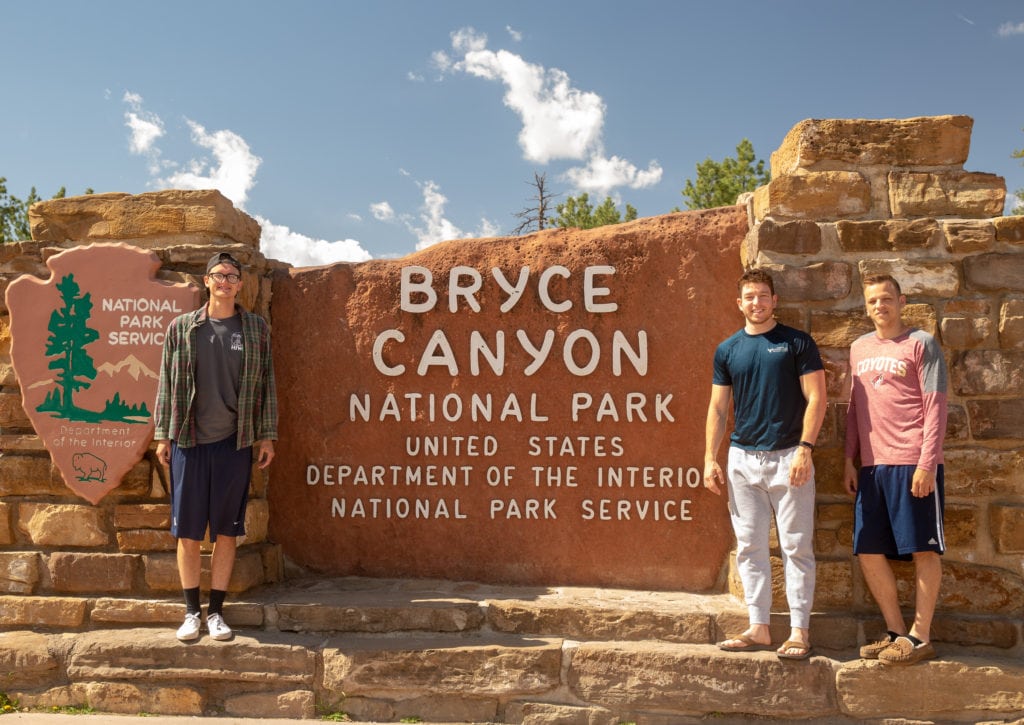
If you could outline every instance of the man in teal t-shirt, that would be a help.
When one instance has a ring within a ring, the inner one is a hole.
[[[737,304],[746,321],[744,327],[719,345],[715,353],[712,391],[707,417],[704,486],[720,496],[722,484],[728,487],[730,515],[737,541],[736,560],[749,612],[748,629],[717,644],[726,651],[752,651],[771,648],[770,617],[772,595],[769,541],[770,522],[774,516],[785,567],[786,591],[790,612],[791,636],[776,650],[779,658],[802,659],[810,656],[809,621],[815,583],[813,536],[815,493],[812,451],[824,417],[826,401],[823,364],[814,341],[807,333],[778,323],[773,316],[777,301],[773,280],[766,271],[754,269],[739,278]],[[717,461],[717,453],[725,434],[730,399],[733,403],[734,427],[730,440],[726,477]]]

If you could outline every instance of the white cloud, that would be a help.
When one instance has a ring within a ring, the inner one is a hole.
[[[452,33],[452,46],[464,56],[452,68],[484,79],[499,81],[505,85],[504,104],[519,115],[523,125],[518,140],[526,159],[540,163],[560,158],[581,159],[586,157],[591,149],[599,146],[604,119],[605,106],[599,95],[573,88],[568,75],[560,69],[546,69],[542,66],[529,63],[518,55],[502,50],[495,52],[486,49],[487,38],[469,27]]]
[[[409,231],[417,237],[416,249],[421,250],[439,242],[461,238],[498,236],[499,227],[486,218],[482,219],[477,231],[468,234],[444,216],[444,211],[448,200],[441,191],[439,185],[431,179],[425,182],[416,182],[423,194],[423,201],[418,219],[406,214],[399,217]]]
[[[348,239],[331,242],[326,240],[312,238],[293,231],[285,226],[275,224],[261,217],[255,216],[262,228],[261,243],[261,251],[267,257],[288,262],[297,266],[316,266],[342,262],[362,262],[371,259],[372,255],[356,240]]]
[[[242,210],[255,183],[257,172],[262,162],[241,136],[230,130],[208,131],[199,123],[186,119],[191,131],[190,141],[210,154],[182,164],[171,161],[157,162],[161,153],[155,142],[164,135],[164,126],[158,115],[142,109],[142,96],[127,92],[123,99],[130,109],[125,115],[130,134],[130,143],[133,153],[150,156],[151,186],[160,189],[217,189]],[[322,265],[337,262],[360,262],[373,258],[358,240],[348,239],[332,241],[312,238],[254,214],[261,227],[261,251],[265,256],[300,266]],[[165,174],[160,177],[162,166]]]
[[[407,72],[407,79],[412,82],[424,82],[424,77],[422,74],[411,71]]]
[[[576,188],[583,191],[605,195],[616,187],[625,186],[635,189],[650,187],[660,182],[663,172],[657,161],[651,161],[646,170],[640,170],[634,164],[617,156],[606,158],[596,155],[591,158],[586,166],[569,169],[564,176],[575,184]]]
[[[509,34],[512,40],[518,43],[522,41],[524,35],[520,31],[513,29],[510,25],[506,25],[506,30]]]
[[[175,172],[157,182],[167,187],[186,189],[218,189],[237,206],[244,209],[249,192],[256,182],[256,173],[263,160],[254,154],[241,136],[229,130],[220,130],[209,134],[203,126],[193,121],[186,119],[191,131],[191,139],[197,145],[210,151],[214,159],[201,158],[190,161],[187,169]]]
[[[346,214],[346,218],[356,222],[363,222],[363,217],[359,214],[354,212],[350,212]]]
[[[1024,22],[1017,23],[1005,22],[998,27],[997,34],[1001,37],[1007,37],[1015,35],[1024,35]]]
[[[651,161],[646,170],[639,169],[631,162],[616,155],[606,156],[603,138],[603,130],[606,108],[603,99],[598,94],[576,88],[565,71],[528,62],[520,56],[505,50],[492,51],[487,49],[487,36],[468,26],[451,33],[452,48],[460,57],[454,62],[443,50],[436,53],[444,56],[445,64],[442,69],[465,73],[488,80],[500,82],[505,86],[504,104],[520,117],[522,125],[518,140],[525,159],[542,164],[558,159],[584,160],[586,165],[569,169],[563,176],[575,183],[579,190],[606,193],[617,187],[644,188],[660,183],[663,171],[657,161]],[[508,25],[506,29],[516,40],[516,32]]]
[[[372,216],[379,221],[389,221],[393,219],[395,215],[394,211],[388,201],[383,201],[369,205]]]
[[[165,135],[163,123],[157,115],[144,110],[142,106],[143,98],[138,94],[126,92],[122,99],[129,109],[124,113],[125,125],[130,129],[129,144],[129,149],[131,153],[139,155],[147,155],[151,157],[152,165],[156,167],[159,156],[159,151],[154,145],[159,138]]]

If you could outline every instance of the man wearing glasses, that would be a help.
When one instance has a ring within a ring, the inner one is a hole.
[[[245,534],[244,523],[254,447],[260,469],[269,465],[274,456],[273,441],[277,439],[277,407],[269,328],[264,320],[235,303],[242,286],[242,265],[228,252],[219,252],[208,261],[204,281],[209,301],[198,310],[178,316],[171,322],[165,338],[154,417],[157,458],[170,469],[172,515],[171,534],[177,538],[177,562],[186,605],[186,618],[175,635],[183,642],[198,639],[201,627],[200,589],[201,543],[207,533],[214,546],[211,563],[211,589],[206,621],[210,636],[216,640],[229,640],[233,633],[223,619],[222,607],[234,565],[237,537]]]

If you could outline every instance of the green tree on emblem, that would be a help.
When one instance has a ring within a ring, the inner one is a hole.
[[[60,417],[71,418],[76,409],[72,399],[76,390],[89,388],[97,373],[94,361],[84,347],[99,338],[99,332],[87,325],[93,306],[90,293],[80,294],[80,286],[75,282],[73,273],[63,277],[57,286],[64,307],[53,310],[50,316],[45,354],[55,358],[48,363],[49,369],[58,370],[57,386],[39,407],[38,411],[59,413]]]

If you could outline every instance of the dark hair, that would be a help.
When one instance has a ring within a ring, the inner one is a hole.
[[[863,277],[862,282],[862,289],[870,285],[881,284],[888,282],[892,284],[896,291],[899,297],[903,294],[899,283],[891,274],[874,274]]]
[[[755,268],[746,271],[739,279],[737,283],[737,289],[741,296],[744,285],[762,283],[768,286],[772,295],[775,294],[774,284],[773,279],[769,273],[762,269]]]

